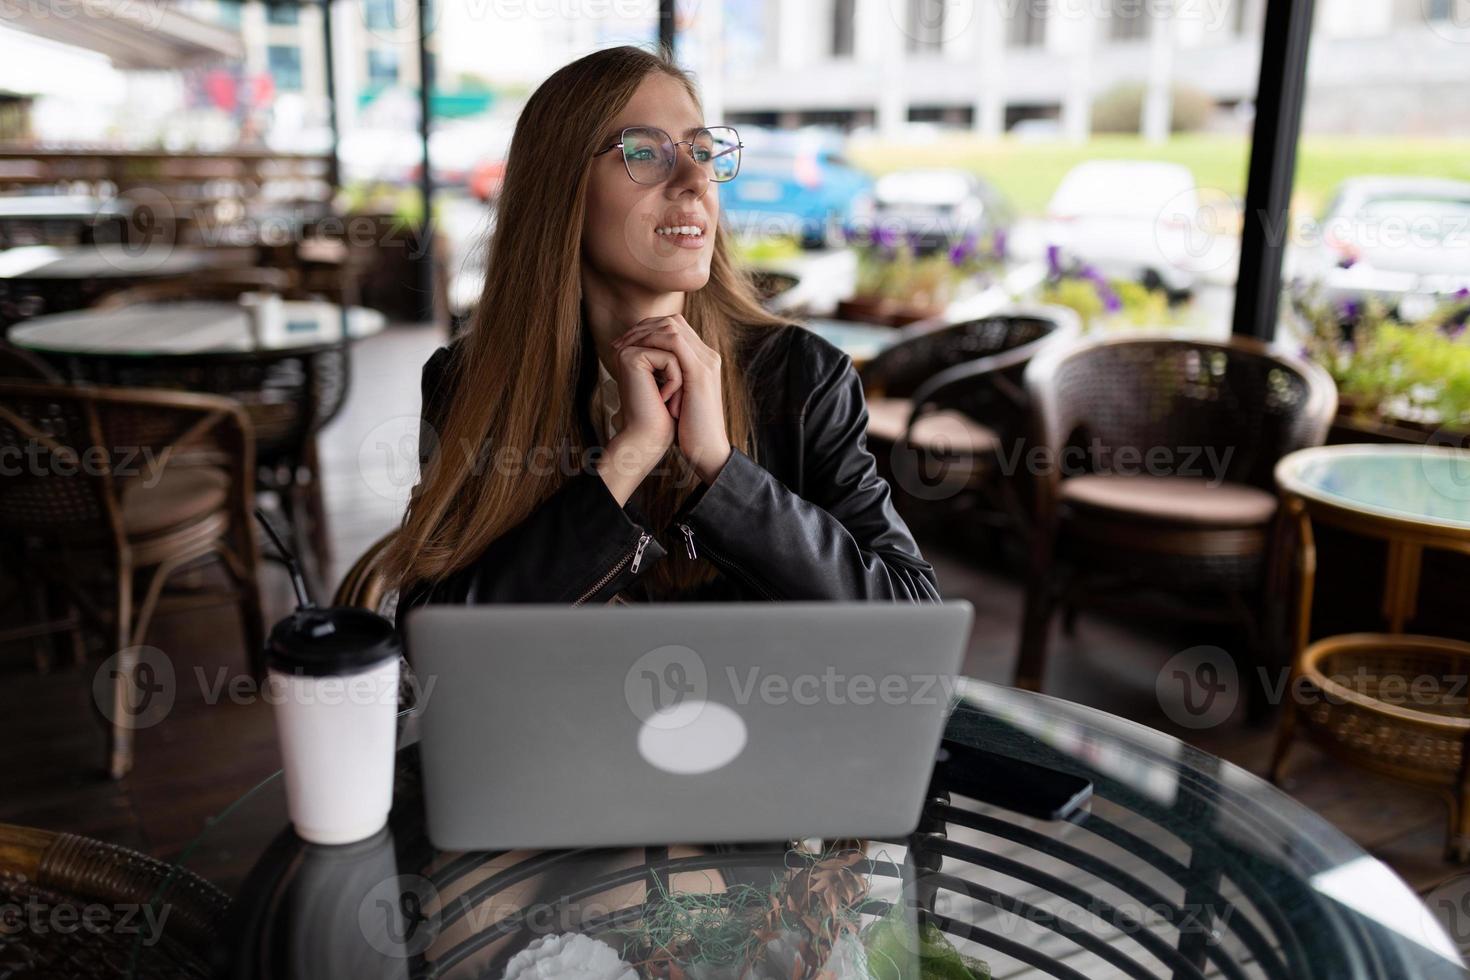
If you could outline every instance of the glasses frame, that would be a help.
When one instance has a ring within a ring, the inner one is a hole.
[[[663,134],[665,145],[671,145],[675,154],[674,165],[665,177],[651,184],[639,181],[633,176],[630,163],[624,153],[623,162],[629,178],[642,186],[656,186],[667,181],[677,170],[679,147],[688,145],[690,158],[693,159],[693,145],[701,133],[711,133],[715,129],[727,130],[735,136],[734,149],[739,150],[745,148],[737,129],[731,126],[703,127],[696,132],[693,139],[674,141],[670,134],[658,127],[640,125],[626,127],[620,131],[618,141],[607,146],[593,154],[594,159],[612,150],[623,148],[627,140],[626,134],[631,131],[653,131]],[[720,180],[711,175],[708,180],[715,183],[727,183],[739,175],[742,159],[737,157],[735,171],[727,178]],[[696,165],[703,166],[699,161],[695,160]]]

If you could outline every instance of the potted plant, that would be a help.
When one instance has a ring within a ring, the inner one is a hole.
[[[1005,259],[1005,233],[998,231],[983,242],[974,233],[948,247],[921,254],[916,240],[879,227],[870,233],[855,233],[848,238],[858,253],[857,283],[853,297],[838,303],[837,318],[898,327],[941,314],[962,289],[990,277]]]
[[[1113,327],[1176,326],[1179,318],[1171,309],[1166,292],[1160,289],[1150,289],[1137,281],[1106,278],[1096,267],[1075,259],[1064,261],[1059,247],[1052,245],[1047,250],[1047,274],[1040,288],[1040,298],[1043,303],[1068,307],[1077,313],[1086,331]]]
[[[1373,299],[1333,303],[1323,298],[1319,288],[1295,284],[1291,290],[1289,308],[1303,334],[1303,354],[1318,362],[1332,375],[1340,390],[1336,435],[1348,438],[1421,442],[1442,431],[1470,434],[1470,338],[1466,331],[1466,317],[1470,312],[1470,290],[1462,290],[1424,319],[1408,322],[1399,319],[1385,303]]]

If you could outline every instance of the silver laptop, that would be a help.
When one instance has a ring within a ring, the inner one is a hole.
[[[895,836],[914,830],[969,637],[974,612],[968,601],[933,604],[882,602],[703,603],[584,607],[553,605],[421,606],[406,614],[408,649],[422,691],[421,754],[429,839],[448,850],[565,847]]]

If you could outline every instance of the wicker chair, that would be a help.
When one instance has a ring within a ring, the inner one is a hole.
[[[862,371],[869,415],[868,442],[885,477],[906,497],[924,501],[953,500],[987,523],[1024,528],[1026,515],[1015,481],[1004,477],[1002,461],[1022,449],[1030,413],[1022,378],[1027,363],[1046,345],[1065,341],[1081,331],[1076,314],[1062,307],[1019,307],[979,319],[953,323],[926,322],[903,329],[904,338],[867,363]]]
[[[63,377],[49,364],[33,353],[0,339],[0,379],[57,382],[64,381]]]
[[[350,343],[344,340],[326,346],[306,349],[261,350],[228,355],[216,353],[195,358],[185,355],[154,359],[114,359],[82,362],[86,380],[108,385],[203,392],[225,396],[242,405],[254,430],[256,462],[255,488],[274,497],[290,530],[294,549],[314,587],[314,594],[324,594],[324,575],[331,559],[317,443],[318,434],[339,412],[347,396],[351,373]]]
[[[1336,387],[1323,369],[1242,337],[1220,342],[1153,335],[1113,337],[1047,353],[1032,362],[1024,378],[1034,406],[1037,444],[1046,449],[1036,484],[1036,527],[1015,684],[1035,691],[1041,689],[1052,614],[1059,602],[1067,606],[1067,619],[1085,595],[1106,599],[1111,609],[1134,605],[1147,610],[1241,625],[1252,657],[1263,661],[1269,638],[1258,622],[1267,599],[1268,558],[1277,512],[1272,468],[1282,455],[1323,441],[1336,408]]]
[[[102,629],[117,657],[109,732],[108,773],[119,778],[132,768],[132,702],[143,642],[155,611],[232,601],[241,613],[247,648],[259,672],[264,633],[256,573],[257,551],[250,521],[254,445],[248,420],[238,403],[214,396],[172,392],[0,381],[0,448],[27,463],[0,472],[0,538],[27,542],[28,574],[67,592],[90,622]],[[169,578],[211,556],[223,560],[232,588],[163,592]],[[85,587],[100,586],[112,592],[110,602],[97,603]],[[142,602],[134,603],[135,578],[143,572]]]
[[[247,266],[246,268],[212,270],[205,274],[178,279],[167,279],[142,283],[106,294],[91,305],[95,309],[118,309],[144,303],[195,300],[234,300],[244,292],[261,291],[283,294],[291,292],[295,281],[289,270]]]
[[[0,977],[64,977],[70,980],[135,976],[164,979],[209,977],[209,952],[216,943],[230,899],[223,892],[195,874],[126,848],[83,837],[0,823],[0,904],[14,910],[41,907],[51,922],[64,909],[68,928],[31,928],[24,918],[15,922],[22,927],[0,929]],[[98,909],[113,914],[98,921]]]

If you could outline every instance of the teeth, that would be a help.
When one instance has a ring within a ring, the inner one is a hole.
[[[662,235],[695,236],[703,234],[702,230],[697,226],[673,226],[656,228],[656,233]]]

